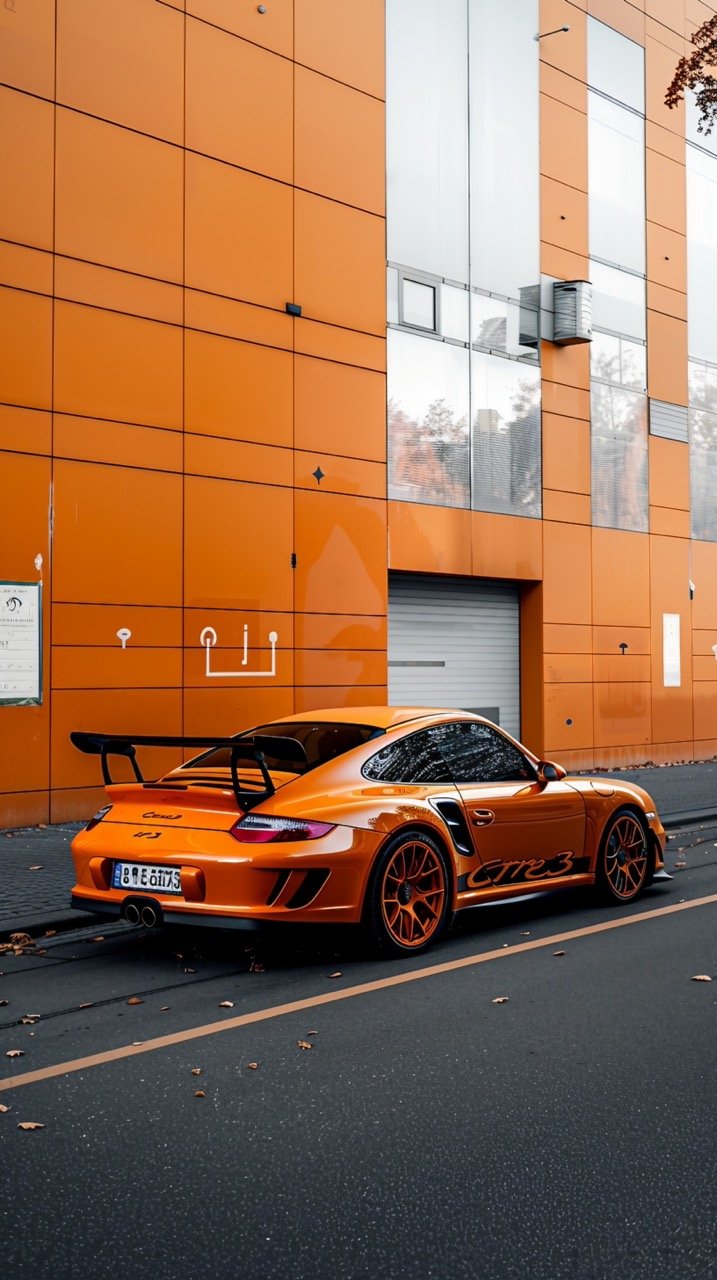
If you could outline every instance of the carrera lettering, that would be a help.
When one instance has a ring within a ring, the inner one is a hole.
[[[478,866],[466,877],[465,888],[470,889],[510,883],[530,882],[568,875],[579,870],[572,851],[564,851],[549,860],[543,858],[505,861],[498,860]]]
[[[142,817],[147,820],[156,819],[172,821],[181,819],[182,814],[163,814],[152,811],[149,811],[142,814]]]
[[[143,831],[134,833],[133,838],[140,838],[155,839],[160,838],[161,834],[160,832],[148,832]]]

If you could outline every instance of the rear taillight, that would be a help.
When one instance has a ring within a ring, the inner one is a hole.
[[[86,824],[85,830],[88,831],[94,828],[107,814],[112,809],[112,804],[101,807]]]
[[[327,834],[334,829],[334,825],[317,821],[255,815],[249,814],[238,821],[231,829],[230,833],[237,841],[245,843],[261,843],[312,840]]]

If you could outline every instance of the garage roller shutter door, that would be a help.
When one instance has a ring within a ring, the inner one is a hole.
[[[519,602],[518,589],[510,584],[445,577],[395,574],[389,577],[389,702],[393,705],[421,705],[463,708],[484,714],[518,737],[520,730]]]

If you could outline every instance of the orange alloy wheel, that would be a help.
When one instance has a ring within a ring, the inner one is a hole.
[[[440,930],[445,920],[448,890],[445,863],[435,843],[424,835],[407,833],[390,852],[380,877],[380,903],[382,922],[389,942],[395,948],[417,950],[427,945]]]
[[[612,817],[604,836],[600,877],[607,894],[618,901],[627,901],[637,896],[645,885],[648,867],[648,851],[646,834],[638,818],[630,812],[622,811]]]

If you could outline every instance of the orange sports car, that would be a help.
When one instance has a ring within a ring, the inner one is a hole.
[[[229,738],[134,737],[77,732],[70,737],[79,750],[100,755],[109,801],[73,840],[76,876],[71,905],[147,926],[163,923],[248,928],[285,921],[362,923],[385,952],[414,955],[439,938],[456,911],[532,891],[594,885],[612,902],[627,903],[654,879],[670,879],[664,868],[665,833],[650,796],[637,786],[607,778],[569,777],[560,765],[539,759],[493,723],[462,711],[391,707],[324,710],[276,721]],[[144,781],[135,755],[138,747],[207,748],[156,781]],[[112,784],[108,757],[123,756],[130,762],[136,780]]]

